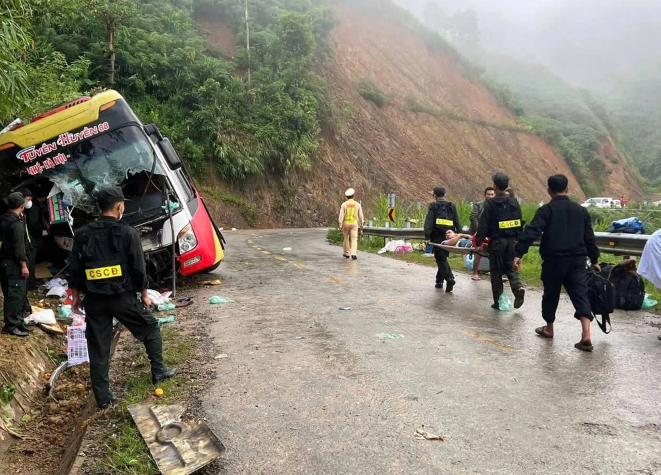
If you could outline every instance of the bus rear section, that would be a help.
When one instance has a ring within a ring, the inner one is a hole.
[[[73,234],[77,228],[96,218],[99,212],[95,202],[96,193],[105,186],[121,186],[127,199],[124,220],[138,230],[141,236],[152,285],[172,275],[173,252],[181,275],[189,275],[216,268],[223,258],[223,239],[180,159],[167,138],[163,137],[154,125],[144,126],[121,96],[116,91],[106,91],[93,97],[83,98],[34,119],[27,125],[15,124],[0,134],[0,190],[5,195],[17,189],[28,188],[32,191],[34,203],[44,209],[49,225],[42,252],[63,265],[71,248]]]

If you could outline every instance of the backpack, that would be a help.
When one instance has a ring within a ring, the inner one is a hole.
[[[437,201],[434,205],[434,234],[444,239],[445,239],[445,234],[448,229],[452,229],[456,232],[461,231],[456,229],[455,230],[452,203],[445,201]]]
[[[645,284],[643,280],[636,271],[635,260],[628,260],[614,266],[611,271],[609,279],[615,287],[616,293],[616,308],[626,310],[641,310],[645,295]]]
[[[489,204],[493,213],[491,219],[495,219],[495,236],[501,237],[505,236],[510,237],[516,237],[521,233],[523,225],[521,209],[518,203],[515,199],[511,198],[505,201],[490,200]]]
[[[588,294],[593,314],[597,323],[602,331],[607,334],[611,332],[610,314],[614,312],[616,296],[615,288],[611,282],[598,273],[590,272],[588,279]],[[602,316],[601,322],[596,318],[597,314]]]

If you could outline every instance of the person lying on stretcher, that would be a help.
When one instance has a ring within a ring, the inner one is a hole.
[[[468,234],[461,233],[457,233],[452,230],[447,230],[445,236],[447,239],[440,244],[447,246],[454,246],[464,248],[473,248],[473,236]]]

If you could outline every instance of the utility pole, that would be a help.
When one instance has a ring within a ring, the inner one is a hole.
[[[248,4],[248,0],[245,0],[245,10],[246,32],[246,43],[248,58],[248,87],[251,88],[251,63],[250,40],[250,36],[249,17]]]

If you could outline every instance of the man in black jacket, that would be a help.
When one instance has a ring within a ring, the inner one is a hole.
[[[600,254],[596,244],[590,215],[587,210],[568,198],[568,178],[563,175],[553,175],[548,180],[548,192],[552,199],[549,203],[538,209],[533,220],[525,229],[516,246],[516,257],[512,265],[516,270],[520,268],[522,258],[528,251],[531,245],[541,237],[540,254],[543,260],[541,278],[544,285],[544,293],[542,303],[542,316],[547,324],[536,329],[536,333],[542,337],[553,338],[555,316],[563,285],[576,311],[574,317],[580,320],[582,327],[582,337],[576,348],[585,351],[592,351],[590,324],[593,318],[588,292],[588,274],[586,268],[586,258],[589,257],[595,271],[600,271],[598,261]]]
[[[424,227],[426,241],[440,244],[446,240],[446,230],[452,230],[456,233],[462,230],[456,206],[445,198],[446,191],[444,187],[436,187],[433,193],[436,201],[429,205]],[[452,292],[455,284],[455,279],[448,262],[449,252],[434,246],[433,250],[438,269],[436,277],[436,283],[435,287],[439,289],[443,288],[443,283],[447,281],[446,292]]]
[[[25,223],[22,218],[25,205],[25,199],[21,193],[11,193],[8,197],[7,202],[10,208],[0,219],[0,282],[4,298],[3,310],[4,316],[4,325],[1,333],[8,334],[19,337],[28,337],[28,331],[23,319],[23,315],[27,305],[27,280],[29,276],[28,261],[30,246]]]
[[[151,365],[152,381],[154,385],[173,376],[177,370],[168,370],[163,361],[162,338],[158,323],[149,310],[151,303],[147,290],[147,280],[146,267],[142,245],[138,231],[121,221],[124,211],[124,196],[120,187],[109,187],[99,191],[97,199],[102,215],[99,220],[82,227],[76,233],[70,259],[70,280],[73,291],[73,311],[78,312],[83,304],[86,312],[86,334],[90,364],[90,373],[94,395],[99,408],[104,409],[112,404],[113,398],[109,388],[109,365],[114,317],[128,329],[144,345]],[[84,291],[85,297],[83,302],[81,295]]]
[[[515,256],[514,248],[517,240],[522,230],[522,216],[520,207],[517,200],[506,195],[509,184],[509,177],[503,173],[498,173],[493,176],[494,187],[496,191],[496,197],[484,203],[484,208],[479,220],[476,242],[478,246],[482,244],[489,238],[488,249],[493,300],[492,309],[499,309],[499,300],[504,291],[502,276],[506,274],[515,297],[514,307],[518,309],[523,305],[525,294],[518,272],[513,269],[511,265]]]

